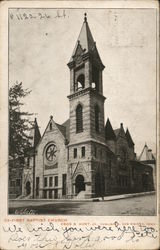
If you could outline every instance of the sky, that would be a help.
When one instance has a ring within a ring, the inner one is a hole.
[[[34,113],[33,120],[36,116],[42,134],[49,120],[50,115],[53,115],[53,119],[58,123],[62,123],[69,118],[69,102],[67,98],[70,88],[70,73],[67,64],[71,56],[83,23],[84,15],[86,11],[89,26],[90,28],[102,61],[105,66],[103,73],[103,93],[106,98],[105,105],[105,121],[109,118],[114,129],[119,128],[122,122],[125,130],[128,127],[135,144],[135,151],[139,155],[145,143],[155,152],[156,148],[156,14],[155,9],[10,9],[9,16],[9,86],[13,85],[17,81],[23,83],[23,87],[32,90],[31,94],[24,99],[24,110]]]

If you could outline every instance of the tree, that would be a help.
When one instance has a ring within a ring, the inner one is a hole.
[[[13,86],[10,87],[9,92],[9,155],[15,159],[24,155],[25,150],[30,147],[29,137],[28,133],[30,129],[31,125],[29,118],[32,114],[27,112],[22,111],[21,109],[24,104],[21,100],[30,94],[31,91],[27,89],[23,89],[23,87],[22,82],[18,83],[17,81]]]

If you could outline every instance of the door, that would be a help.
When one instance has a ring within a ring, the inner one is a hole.
[[[31,186],[29,181],[27,181],[26,184],[26,195],[28,196],[31,192]]]
[[[85,188],[84,177],[82,175],[78,175],[76,178],[76,184],[75,182],[76,191],[75,189],[76,193],[77,194],[80,192],[85,190]]]

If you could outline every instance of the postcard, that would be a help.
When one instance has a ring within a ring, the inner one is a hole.
[[[20,249],[159,249],[160,245],[159,238],[159,10],[158,1],[3,1],[0,6],[1,58],[0,98],[1,116],[1,171],[0,175],[1,191],[1,213],[0,248],[5,250]]]

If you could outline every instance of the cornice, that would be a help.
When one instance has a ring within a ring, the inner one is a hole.
[[[83,95],[88,94],[88,93],[96,96],[104,101],[105,101],[106,97],[105,97],[101,94],[97,92],[93,88],[89,87],[87,88],[85,88],[79,91],[75,92],[74,93],[67,96],[68,99],[71,100],[78,97],[78,96],[82,96]]]

